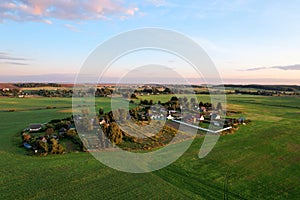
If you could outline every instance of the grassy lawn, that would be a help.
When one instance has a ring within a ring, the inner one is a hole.
[[[72,99],[68,98],[36,98],[30,99],[0,98],[0,152],[0,199],[224,199],[224,183],[227,182],[225,195],[232,199],[300,199],[300,185],[299,181],[300,173],[300,112],[299,97],[268,97],[244,95],[228,95],[228,109],[243,112],[236,117],[242,115],[252,120],[251,124],[241,127],[235,134],[222,136],[213,150],[207,157],[199,160],[198,155],[203,138],[196,138],[189,150],[174,163],[163,169],[151,173],[141,174],[133,174],[121,172],[109,168],[97,161],[89,153],[69,153],[62,155],[52,155],[45,157],[26,156],[26,150],[19,146],[21,141],[18,133],[30,123],[46,122],[52,119],[71,116]],[[97,98],[96,103],[97,108],[102,107],[109,112],[110,102],[109,98]],[[164,101],[170,100],[171,95],[161,95],[157,96],[146,96],[142,98]],[[204,102],[210,101],[208,95],[200,95],[198,99]],[[16,112],[2,112],[13,108]],[[47,106],[57,107],[54,109],[46,109]]]

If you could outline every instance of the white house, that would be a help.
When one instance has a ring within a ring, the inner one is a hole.
[[[168,120],[173,120],[175,118],[173,116],[169,115],[167,117]]]
[[[204,121],[205,120],[203,115],[201,115],[201,118],[200,116],[199,121]]]
[[[106,123],[107,122],[103,119],[98,123],[101,125]]]

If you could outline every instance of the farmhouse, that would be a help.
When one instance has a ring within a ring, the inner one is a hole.
[[[205,120],[203,115],[201,115],[199,119],[199,121],[203,122]]]
[[[167,117],[168,120],[173,120],[175,118],[173,116],[169,115]]]
[[[40,124],[30,124],[29,127],[29,131],[32,132],[36,132],[41,130],[42,129],[42,125]]]

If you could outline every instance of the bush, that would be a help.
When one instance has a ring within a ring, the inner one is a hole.
[[[50,140],[51,144],[51,149],[50,153],[55,154],[60,154],[64,153],[65,150],[64,149],[62,145],[58,143],[59,142],[55,139],[53,138]]]
[[[47,128],[45,132],[46,136],[50,136],[54,133],[54,129],[52,127],[48,127],[50,128]]]
[[[38,151],[40,154],[41,155],[46,156],[48,153],[49,148],[48,143],[42,141],[38,141],[37,148],[38,146]]]
[[[31,139],[31,135],[26,133],[23,133],[22,136],[23,136],[23,140],[28,141]]]
[[[67,131],[66,135],[69,137],[74,137],[78,134],[77,133],[75,129],[71,129]]]
[[[49,124],[51,124],[61,122],[61,120],[59,119],[54,119],[50,121]]]

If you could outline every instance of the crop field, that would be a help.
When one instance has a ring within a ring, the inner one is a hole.
[[[26,150],[21,145],[20,131],[31,123],[43,123],[54,119],[68,117],[72,114],[72,98],[0,98],[0,199],[228,199],[300,199],[300,193],[300,103],[300,98],[295,96],[285,97],[269,97],[245,95],[227,95],[227,109],[242,112],[234,114],[236,118],[241,116],[251,119],[251,123],[241,127],[235,134],[221,136],[215,147],[209,155],[202,159],[198,158],[199,150],[203,141],[203,137],[196,137],[193,143],[186,153],[175,162],[165,168],[150,173],[134,174],[117,171],[106,166],[101,163],[88,153],[81,152],[77,153],[73,152],[60,155],[50,155],[46,157],[28,156]],[[110,98],[96,98],[96,109],[103,107],[106,112],[110,110]],[[142,99],[152,99],[156,102],[170,100],[170,95],[143,96]],[[199,95],[197,100],[205,102],[210,100],[209,95]]]

